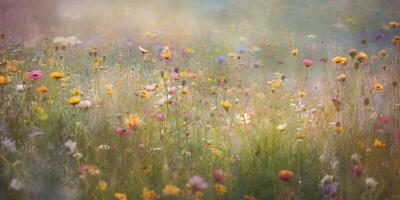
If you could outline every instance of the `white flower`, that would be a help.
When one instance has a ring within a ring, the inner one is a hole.
[[[78,160],[82,158],[83,157],[82,153],[78,152],[76,152],[73,154],[74,155],[72,156]]]
[[[111,146],[107,145],[102,144],[104,145],[99,145],[97,148],[101,150],[108,150],[111,148],[109,147]]]
[[[9,185],[9,187],[10,189],[19,190],[23,188],[24,187],[24,183],[23,182],[18,180],[14,178],[15,179],[12,179]]]
[[[75,36],[71,36],[67,37],[56,37],[54,38],[53,43],[56,43],[61,44],[67,46],[73,46],[77,44],[81,44],[82,42]]]
[[[15,152],[17,151],[15,141],[14,141],[10,139],[7,138],[2,141],[1,142],[2,146],[7,150],[10,152]]]
[[[250,116],[246,113],[242,114],[238,114],[235,116],[236,120],[238,123],[243,125],[251,123],[250,122]]]
[[[372,190],[376,190],[375,189],[378,184],[378,183],[374,178],[368,177],[370,178],[366,178],[365,183],[368,188],[368,189]]]
[[[66,146],[69,151],[70,153],[71,151],[71,153],[75,151],[77,143],[78,142],[73,142],[72,140],[68,140],[64,145]]]
[[[284,131],[286,129],[287,123],[283,123],[285,124],[281,124],[277,126],[277,130],[280,131]]]
[[[22,92],[26,89],[26,85],[24,84],[20,84],[16,85],[16,91],[18,92]]]
[[[323,179],[322,179],[320,183],[321,185],[321,186],[325,184],[325,183],[329,183],[333,182],[334,176],[332,175],[325,175]]]
[[[84,100],[80,101],[77,105],[76,103],[76,107],[86,110],[90,108],[92,106],[92,102],[88,100]]]

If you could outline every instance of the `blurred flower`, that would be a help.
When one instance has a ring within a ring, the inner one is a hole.
[[[11,80],[8,76],[0,75],[0,86],[5,85],[11,82]]]
[[[305,59],[304,58],[303,63],[306,67],[309,67],[313,65],[313,61],[309,59]]]
[[[297,140],[301,140],[305,138],[305,136],[304,132],[299,131],[297,132],[296,133],[296,138]]]
[[[76,103],[76,107],[80,108],[81,109],[86,110],[92,107],[92,102],[88,100],[84,100],[80,101],[77,105]]]
[[[150,190],[146,187],[144,188],[143,188],[142,192],[142,196],[143,200],[158,200],[160,199],[159,195],[155,192],[156,191]]]
[[[400,22],[395,21],[391,21],[390,23],[389,21],[389,26],[393,28],[395,28],[399,26],[400,26]]]
[[[127,200],[128,199],[126,195],[126,194],[118,192],[117,191],[114,195],[115,199],[118,200]]]
[[[384,148],[385,147],[385,143],[384,143],[381,141],[377,139],[376,138],[373,142],[373,145],[377,148]]]
[[[290,181],[293,176],[293,172],[289,170],[282,170],[278,172],[278,176],[281,180],[286,181]]]
[[[34,70],[29,72],[28,72],[27,76],[29,76],[27,77],[35,80],[40,80],[42,77],[42,72],[39,70]]]
[[[168,60],[172,59],[172,53],[171,49],[167,46],[164,46],[160,54],[160,57],[166,60]]]
[[[17,84],[16,87],[16,91],[18,92],[22,92],[28,87],[23,83],[21,84]]]
[[[14,178],[14,180],[13,178],[9,184],[9,188],[15,190],[19,190],[23,188],[24,187],[24,183],[23,182],[18,180]]]
[[[78,96],[73,96],[68,99],[68,103],[71,105],[75,105],[79,103],[81,100],[82,99]]]
[[[298,54],[299,50],[296,48],[294,48],[292,49],[290,54],[292,55],[290,56],[296,56]]]
[[[166,196],[177,196],[180,192],[180,188],[174,185],[168,184],[166,185],[165,186],[163,190],[163,195]]]
[[[348,51],[349,56],[354,59],[356,56],[358,52],[356,49],[352,49]],[[338,57],[342,59],[344,58]]]
[[[388,124],[390,121],[390,116],[385,114],[383,114],[379,116],[379,122],[383,125]]]
[[[227,191],[226,185],[225,187],[223,184],[218,183],[214,185],[214,189],[218,196],[220,196],[224,195]]]
[[[47,93],[49,91],[47,87],[45,86],[39,86],[37,89],[38,92],[42,94]]]
[[[146,90],[141,90],[140,93],[140,97],[144,98],[145,99],[149,98],[150,97],[150,93]]]
[[[225,56],[221,55],[219,56],[217,56],[216,60],[218,64],[225,64],[226,63],[226,59]]]
[[[107,182],[106,182],[102,180],[100,180],[98,184],[99,188],[101,191],[105,191],[106,190],[108,185]]]
[[[339,81],[342,82],[346,81],[347,77],[345,74],[341,74],[336,78],[338,82]]]
[[[353,176],[358,177],[362,175],[362,168],[360,164],[354,164],[352,167],[352,172]]]
[[[81,94],[81,92],[79,88],[73,88],[72,90],[71,88],[71,92],[73,95],[77,95]]]
[[[197,191],[203,191],[203,190],[207,189],[208,185],[207,182],[205,182],[203,178],[199,176],[195,175],[196,176],[193,176],[189,179],[188,184],[191,186],[192,190]]]
[[[125,122],[130,128],[134,129],[138,128],[138,127],[141,123],[141,121],[139,117],[135,114],[133,114],[129,116],[125,121]]]
[[[65,46],[72,46],[83,43],[75,36],[61,37],[61,36],[59,37],[55,37],[53,41],[53,43],[57,43]]]
[[[50,72],[50,77],[51,77],[55,79],[59,79],[65,76],[64,75],[64,74],[60,72],[52,72],[51,74]]]
[[[356,56],[356,58],[360,63],[366,61],[368,59],[368,55],[366,53],[362,52],[358,52]]]
[[[280,131],[284,131],[286,129],[287,125],[287,123],[282,123],[284,124],[280,124],[277,126],[277,130]]]
[[[225,174],[223,170],[219,168],[220,169],[216,169],[214,173],[214,177],[215,181],[222,182],[225,180]]]
[[[119,136],[127,136],[129,133],[129,129],[125,129],[123,128],[117,127],[115,130],[116,135]]]
[[[70,140],[68,140],[68,141],[64,143],[64,146],[68,149],[69,153],[73,153],[74,152],[76,148],[77,142]]]
[[[245,125],[250,123],[250,116],[246,113],[242,114],[237,114],[235,117],[236,121],[240,124]]]
[[[373,178],[369,177],[365,179],[365,185],[367,186],[368,190],[372,190],[371,191],[375,190],[378,184],[378,182]]]
[[[226,100],[222,100],[224,101],[221,101],[221,105],[224,110],[225,108],[225,111],[229,111],[229,110],[233,105],[233,104]]]
[[[338,56],[337,56],[333,58],[332,61],[333,63],[337,64],[346,65],[347,63],[347,58]]]
[[[244,200],[258,200],[256,198],[250,195],[245,195],[243,199]]]
[[[400,44],[400,36],[394,36],[391,41],[394,45],[396,45]]]
[[[146,85],[144,86],[145,90],[150,91],[155,91],[157,89],[157,85],[155,84],[149,84],[151,85]]]
[[[338,188],[338,183],[334,181],[334,177],[331,175],[325,175],[323,179],[322,179],[320,184],[321,188],[323,194],[331,198],[335,196],[337,192]]]
[[[382,92],[384,89],[384,85],[382,84],[376,83],[378,84],[374,84],[374,87],[377,92]]]
[[[157,121],[164,121],[165,119],[165,117],[163,113],[161,112],[157,112],[154,116]]]

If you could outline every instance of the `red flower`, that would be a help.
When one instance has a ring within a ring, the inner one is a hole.
[[[286,181],[290,181],[290,180],[293,176],[293,172],[289,170],[283,170],[279,171],[278,175],[281,180]]]

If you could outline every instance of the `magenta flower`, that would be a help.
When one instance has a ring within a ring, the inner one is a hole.
[[[129,130],[124,128],[117,127],[115,130],[116,135],[119,136],[127,136],[129,134]]]
[[[354,166],[353,164],[352,171],[353,176],[358,177],[362,175],[362,168],[359,164],[355,164]]]
[[[383,125],[388,124],[390,121],[390,116],[385,114],[382,114],[379,118],[379,122]]]
[[[311,67],[309,66],[313,65],[313,61],[309,59],[305,59],[304,58],[303,63],[306,67]]]
[[[37,80],[41,79],[42,77],[42,72],[39,70],[34,70],[29,72],[28,72],[27,76],[32,79]]]
[[[396,139],[400,142],[400,130],[396,132],[395,135]]]

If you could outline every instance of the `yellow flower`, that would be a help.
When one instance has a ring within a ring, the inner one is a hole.
[[[140,94],[141,97],[146,99],[150,97],[150,93],[146,90],[142,90],[141,89]]]
[[[375,90],[378,92],[382,92],[384,89],[384,85],[378,83],[374,85]]]
[[[394,45],[400,44],[400,36],[394,36],[391,41]]]
[[[299,91],[298,94],[298,96],[303,97],[307,95],[307,93],[303,91]]]
[[[214,189],[217,194],[217,195],[221,196],[225,194],[227,191],[226,185],[225,187],[223,184],[218,183],[214,185]]]
[[[115,199],[120,200],[127,200],[127,196],[123,193],[120,193],[118,192],[114,194]]]
[[[185,88],[183,89],[182,90],[180,93],[182,97],[185,97],[189,95],[189,93],[188,89]]]
[[[377,139],[375,139],[373,143],[373,145],[377,148],[384,148],[385,147],[385,143],[384,143],[381,141]]]
[[[0,85],[5,85],[11,82],[11,79],[7,76],[1,75],[0,78]]]
[[[179,194],[180,190],[180,188],[174,185],[168,184],[164,187],[163,191],[163,195],[166,196],[175,196]]]
[[[337,64],[346,65],[347,63],[347,58],[338,56],[337,56],[333,58],[332,61],[333,63]]]
[[[37,89],[38,92],[42,94],[47,93],[48,92],[48,88],[45,86],[39,86]]]
[[[106,90],[108,94],[112,94],[113,92],[113,86],[108,86],[106,89]]]
[[[160,55],[160,57],[166,60],[168,60],[172,59],[172,52],[168,46],[165,46],[161,52]]]
[[[221,101],[221,105],[227,112],[233,105],[233,104],[226,100],[222,100],[224,101]]]
[[[271,82],[270,83],[270,84],[273,90],[274,89],[275,91],[275,89],[279,89],[282,85],[283,81],[281,80],[275,80]]]
[[[68,103],[72,105],[74,105],[78,104],[81,100],[82,99],[78,96],[73,96],[69,98]]]
[[[98,185],[100,189],[100,190],[105,191],[106,190],[108,185],[105,181],[101,180],[100,180],[98,184]]]
[[[222,155],[222,151],[221,150],[217,148],[211,147],[210,150],[211,148],[211,152],[214,156],[219,157]]]
[[[140,125],[141,121],[139,117],[135,114],[133,114],[129,116],[126,120],[126,124],[131,128],[136,128]]]
[[[297,55],[299,50],[297,48],[293,48],[291,51],[291,56],[296,56]]]
[[[81,94],[81,92],[79,88],[73,88],[71,91],[71,92],[73,95],[77,95]]]
[[[300,132],[300,131],[296,133],[296,138],[297,140],[301,140],[305,138],[305,136],[304,132]]]
[[[143,200],[159,200],[160,198],[158,194],[152,190],[150,190],[146,187],[144,188],[143,188],[142,192],[142,196]]]
[[[63,77],[64,77],[64,73],[63,75],[61,72],[52,72],[50,75],[52,78],[59,79]]]

